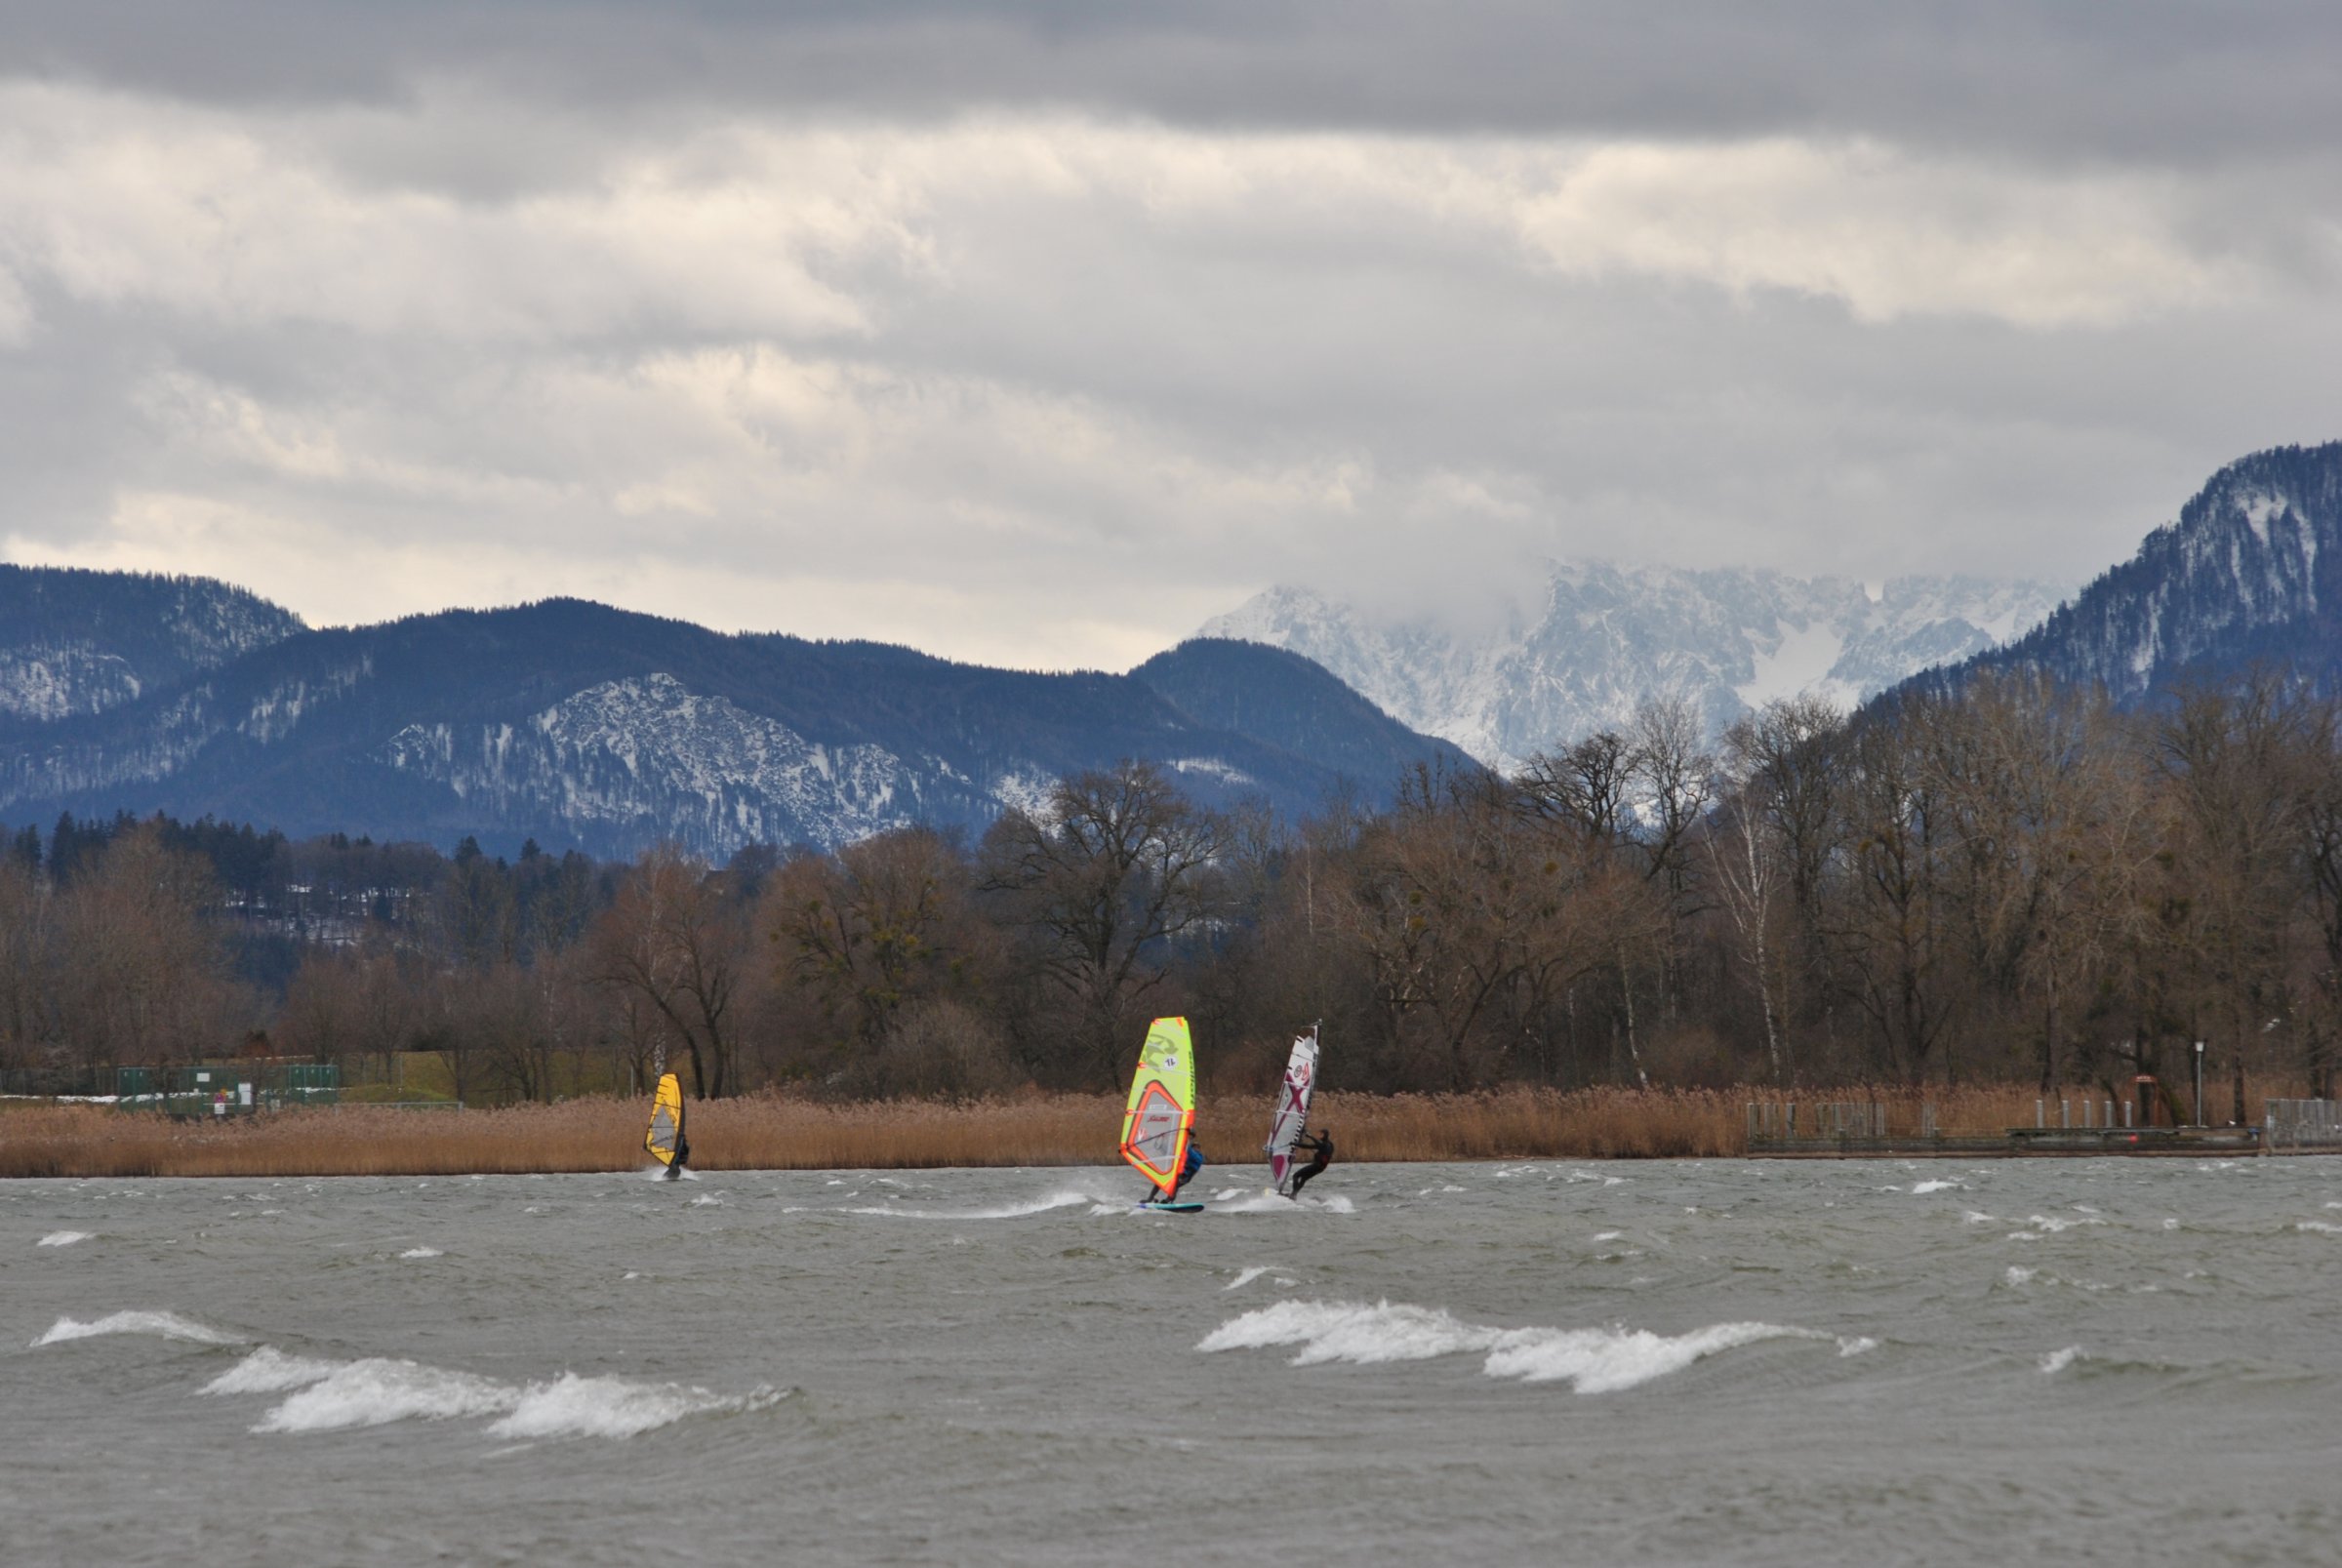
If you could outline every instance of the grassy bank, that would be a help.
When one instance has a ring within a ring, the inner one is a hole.
[[[647,1101],[595,1099],[485,1110],[410,1110],[364,1106],[290,1111],[225,1123],[178,1123],[88,1105],[21,1108],[0,1121],[0,1177],[273,1176],[509,1174],[628,1170],[648,1163],[640,1148]],[[695,1166],[703,1171],[1112,1164],[1122,1106],[1115,1096],[1037,1095],[956,1105],[908,1101],[842,1105],[770,1097],[692,1105],[689,1124]],[[1787,1098],[1775,1090],[1560,1092],[1516,1088],[1468,1096],[1320,1095],[1312,1121],[1334,1131],[1345,1161],[1729,1156],[1745,1153],[1746,1104]],[[1990,1086],[1926,1095],[1945,1133],[1994,1133],[2035,1121],[2036,1090]],[[1204,1150],[1219,1163],[1255,1163],[1268,1119],[1265,1100],[1205,1099],[1196,1124]],[[1800,1092],[1798,1101],[1887,1099],[1895,1130],[1916,1129],[1922,1097],[1907,1091],[1837,1090]]]

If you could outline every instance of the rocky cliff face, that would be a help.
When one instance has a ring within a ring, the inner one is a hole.
[[[593,685],[515,724],[408,724],[384,744],[380,758],[393,769],[446,786],[492,822],[550,821],[582,840],[674,838],[701,844],[805,843],[828,849],[921,819],[921,779],[900,756],[873,744],[825,745],[724,699],[696,696],[671,674],[654,674]]]
[[[1908,577],[1870,586],[1848,579],[1800,579],[1764,571],[1624,567],[1603,563],[1554,563],[1536,613],[1464,631],[1428,622],[1393,623],[1303,588],[1276,587],[1205,625],[1204,632],[1288,648],[1320,663],[1400,721],[1501,768],[1628,720],[1638,702],[1663,694],[1688,699],[1715,734],[1748,710],[1777,697],[1812,691],[1849,707],[1923,668],[1989,649],[2035,623],[2058,603],[2050,584]]]

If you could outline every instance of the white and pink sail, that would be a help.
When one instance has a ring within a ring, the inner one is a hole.
[[[1272,1179],[1278,1193],[1290,1196],[1295,1146],[1304,1134],[1317,1072],[1319,1051],[1318,1028],[1314,1024],[1309,1031],[1295,1038],[1280,1088],[1267,1148]]]

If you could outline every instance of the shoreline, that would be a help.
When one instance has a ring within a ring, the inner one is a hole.
[[[59,1178],[415,1176],[625,1173],[650,1165],[641,1144],[650,1102],[643,1097],[442,1111],[358,1106],[289,1109],[218,1123],[182,1122],[93,1106],[28,1106],[0,1115],[0,1179]],[[694,1171],[1114,1166],[1123,1108],[1120,1095],[1034,1095],[956,1104],[906,1101],[837,1104],[765,1096],[688,1105]],[[1471,1095],[1394,1096],[1325,1093],[1312,1107],[1312,1123],[1334,1131],[1338,1163],[1531,1158],[1736,1157],[1745,1151],[1743,1096],[1731,1092],[1510,1089]],[[1214,1164],[1259,1164],[1269,1095],[1200,1097],[1196,1139]]]
[[[22,1106],[0,1113],[0,1179],[290,1178],[627,1173],[651,1166],[641,1144],[650,1102],[641,1096],[458,1110],[353,1106],[285,1109],[222,1122],[181,1121],[85,1104]],[[1875,1101],[1894,1126],[1918,1129],[1923,1103],[1941,1139],[1927,1150],[1901,1137],[1751,1146],[1750,1103],[1788,1098],[1776,1089],[1746,1087],[1708,1090],[1511,1089],[1445,1095],[1319,1094],[1309,1118],[1337,1139],[1337,1163],[1437,1162],[1524,1159],[2048,1157],[2121,1149],[2050,1146],[2078,1138],[2012,1136],[2033,1121],[2040,1097],[2032,1089],[1994,1085],[1957,1091],[1855,1088],[1799,1092],[1800,1102]],[[687,1103],[694,1171],[837,1170],[1114,1166],[1124,1106],[1120,1095],[1032,1093],[969,1102],[897,1101],[835,1103],[773,1095]],[[1213,1165],[1259,1165],[1269,1095],[1221,1093],[1199,1096],[1196,1139]],[[2189,1140],[2194,1153],[2231,1152]]]

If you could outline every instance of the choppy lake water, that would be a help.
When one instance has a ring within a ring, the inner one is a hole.
[[[1132,1214],[1138,1182],[1120,1170],[713,1174],[673,1186],[629,1177],[0,1183],[0,1330],[11,1428],[0,1472],[0,1557],[17,1564],[453,1562],[594,1564],[1232,1562],[1731,1564],[2342,1560],[2342,1160],[1682,1163],[1334,1166],[1302,1206],[1260,1195],[1257,1171],[1207,1169],[1201,1216]]]

